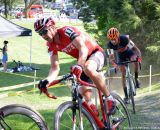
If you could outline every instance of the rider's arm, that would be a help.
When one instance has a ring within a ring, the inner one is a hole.
[[[88,50],[85,44],[85,37],[81,35],[80,35],[77,37],[72,41],[75,46],[79,51],[78,65],[81,65],[82,67],[83,68],[87,58],[88,54]]]
[[[115,59],[114,54],[114,50],[112,49],[107,49],[107,52],[110,60],[114,60]]]
[[[51,64],[49,73],[46,79],[49,81],[50,84],[53,80],[55,80],[58,75],[60,70],[58,56],[57,54],[51,54],[50,59]]]
[[[141,58],[141,52],[137,46],[136,46],[132,40],[129,40],[128,47],[134,51],[136,52],[137,56],[140,56]]]
[[[114,50],[112,49],[107,49],[107,52],[109,56],[109,60],[113,67],[114,67],[118,66],[115,64],[116,59],[115,58]]]
[[[114,54],[114,50],[112,49],[107,49],[107,52],[111,63],[113,60],[115,60]]]

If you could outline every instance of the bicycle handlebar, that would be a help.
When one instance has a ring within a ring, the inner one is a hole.
[[[138,62],[138,60],[133,60],[135,61],[130,61],[118,62],[114,62],[118,65],[119,64],[127,64],[135,62]]]
[[[65,75],[60,79],[55,80],[52,82],[48,84],[48,88],[61,82],[61,81],[69,79],[71,77],[73,77],[73,74],[67,74]],[[86,86],[90,86],[96,88],[95,84],[91,84],[81,80],[79,75],[78,77],[76,77],[78,82],[82,85]],[[46,93],[46,96],[53,99],[57,99],[57,97],[52,95],[49,93],[48,92],[47,88],[44,88],[40,91],[43,92],[45,95]]]
[[[141,71],[141,62],[138,62],[138,59],[131,61],[118,62],[113,62],[118,65],[121,64],[127,64],[137,62],[139,63],[139,67]]]

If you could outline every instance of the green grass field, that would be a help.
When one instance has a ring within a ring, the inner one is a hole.
[[[54,93],[58,98],[58,100],[56,100],[48,99],[44,94],[40,95],[38,89],[33,89],[33,85],[29,86],[12,90],[4,91],[0,91],[0,96],[7,95],[0,99],[1,101],[1,106],[14,103],[24,104],[33,108],[39,110],[46,119],[49,124],[50,127],[52,123],[53,113],[58,105],[64,101],[69,100],[70,98],[70,94],[69,90],[66,86],[62,86],[50,89],[51,94],[53,91]],[[38,68],[41,70],[37,70],[37,77],[39,77],[35,80],[39,80],[47,76],[50,67],[50,63],[49,56],[47,52],[47,47],[45,46],[45,42],[39,35],[34,32],[33,27],[33,22],[15,22],[18,24],[24,27],[32,29],[33,34],[32,39],[32,67]],[[8,52],[9,58],[8,67],[11,68],[16,66],[16,64],[12,62],[14,61],[12,60],[21,61],[24,65],[29,66],[30,50],[30,37],[14,37],[10,38],[6,38],[0,39],[0,42],[3,43],[4,39],[9,41],[8,48]],[[34,72],[7,73],[1,72],[0,72],[0,88],[16,85],[26,83],[33,82],[33,80]],[[60,62],[60,66],[61,70],[60,75],[62,75],[70,71],[70,66],[76,63],[75,59],[74,59],[67,55],[62,53],[59,54]],[[80,29],[83,29],[82,23],[77,25]],[[1,43],[1,48],[4,45]],[[60,26],[63,24],[61,23],[58,25]],[[73,26],[75,26],[76,25],[74,23]],[[27,76],[32,76],[30,77]]]
[[[28,28],[32,29],[33,36],[32,37],[32,66],[41,70],[37,71],[37,77],[43,77],[47,76],[50,65],[50,63],[49,56],[47,52],[47,47],[45,46],[45,42],[38,34],[37,35],[33,29],[33,22],[18,22],[18,24]],[[30,42],[31,38],[29,37],[13,37],[11,38],[7,38],[8,42],[9,40],[8,48],[9,62],[8,64],[9,68],[12,68],[16,66],[16,64],[12,62],[14,61],[12,60],[21,61],[24,65],[29,66],[30,58]],[[8,74],[0,73],[0,82],[2,87],[7,86],[15,85],[20,83],[29,82],[33,80],[31,78],[27,78],[22,76],[22,78],[18,78],[21,76],[15,76],[11,74]],[[67,72],[67,69],[69,72],[69,66],[74,63],[75,60],[69,56],[65,54],[61,53],[59,56],[60,60],[61,71],[60,75],[61,75]],[[35,74],[28,72],[22,73],[24,75],[29,75],[33,76]],[[0,39],[0,42],[3,43],[3,40],[6,40],[6,38],[2,38],[4,39]],[[76,25],[80,28],[83,29],[82,25]],[[10,82],[6,82],[7,79]],[[4,44],[1,44],[1,48],[3,45]],[[59,25],[60,26],[62,23]],[[74,25],[75,27],[75,24],[73,24]]]
[[[24,104],[33,108],[37,110],[43,115],[49,126],[51,130],[52,128],[52,123],[53,117],[55,110],[61,103],[65,101],[70,100],[70,89],[65,85],[57,86],[54,88],[49,89],[50,92],[58,97],[58,99],[57,100],[53,100],[48,98],[44,95],[40,95],[38,89],[34,89],[32,84],[29,86],[12,90],[4,91],[0,91],[0,96],[3,95],[7,95],[2,98],[0,98],[1,102],[0,107],[4,106],[8,104],[16,104],[14,103]],[[36,68],[39,68],[41,70],[37,70],[37,81],[47,76],[49,69],[50,65],[49,56],[47,53],[47,49],[45,46],[45,41],[33,31],[33,22],[23,22],[17,21],[16,23],[25,27],[32,29],[33,33],[32,40],[32,66]],[[24,65],[29,66],[29,56],[30,49],[29,51],[30,41],[30,37],[15,37],[6,39],[9,41],[8,48],[9,61],[8,65],[10,68],[15,66],[15,65],[12,60],[21,61]],[[15,73],[8,73],[0,72],[0,88],[16,85],[26,83],[33,82],[33,80],[34,72],[24,72],[13,74]],[[62,75],[69,72],[70,68],[70,66],[76,63],[74,59],[69,56],[62,53],[61,52],[59,56],[60,60],[60,64],[61,70],[60,75]],[[146,88],[138,90],[138,94],[141,94],[148,91]],[[157,90],[160,89],[160,85],[158,84],[153,86],[153,90]],[[76,26],[81,29],[84,30],[82,24],[73,24],[73,26]],[[138,118],[138,117],[133,115],[134,119],[135,123]],[[0,42],[3,43],[3,40],[7,40],[4,38],[0,40]],[[63,25],[63,23],[60,23],[59,26]],[[2,48],[3,44],[1,44]],[[30,76],[32,77],[27,77]]]

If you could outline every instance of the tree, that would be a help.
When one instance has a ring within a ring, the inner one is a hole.
[[[4,5],[4,12],[6,19],[8,17],[9,11],[10,10],[12,9],[13,5],[20,2],[22,0],[0,0],[0,4],[3,5]]]
[[[24,12],[25,14],[25,18],[28,18],[28,12],[31,6],[32,5],[39,0],[24,0],[25,4]]]
[[[98,27],[96,32],[100,31],[105,35],[107,34],[106,33],[109,28],[114,26],[118,28],[122,34],[130,34],[133,40],[137,43],[139,48],[142,50],[144,55],[149,50],[153,50],[151,49],[145,49],[150,47],[159,45],[160,33],[160,0],[108,0],[96,0],[98,1],[92,0],[78,0],[80,1],[78,5],[81,6],[83,2],[85,2],[90,10],[94,12],[97,27]],[[86,12],[86,18],[90,17]],[[104,36],[103,38],[99,39],[100,43],[102,41],[101,39],[104,39]],[[89,23],[85,23],[86,26]],[[155,57],[156,60],[159,57]]]

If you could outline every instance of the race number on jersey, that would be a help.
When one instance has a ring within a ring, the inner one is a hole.
[[[78,36],[78,35],[74,30],[70,28],[66,28],[65,32],[65,36],[66,35],[72,40]]]

